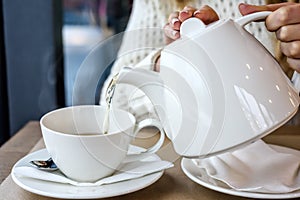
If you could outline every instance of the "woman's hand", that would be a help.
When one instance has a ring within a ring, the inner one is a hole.
[[[182,22],[192,17],[195,17],[200,19],[206,24],[208,24],[218,20],[219,18],[216,12],[210,7],[206,5],[204,6],[203,6],[199,9],[189,6],[185,6],[183,10],[174,12],[169,15],[168,22],[164,27],[164,31],[166,38],[166,43],[168,44],[177,39],[180,38],[180,27]],[[154,71],[160,71],[160,57],[157,58],[155,62],[154,67]]]
[[[216,12],[210,7],[206,5],[199,9],[189,6],[185,6],[183,10],[174,12],[169,15],[168,22],[165,26],[164,28],[164,32],[166,37],[166,42],[169,43],[179,38],[180,36],[180,27],[182,22],[189,18],[194,17],[201,19],[205,24],[209,24],[210,23],[218,20],[219,18]]]
[[[290,67],[299,72],[300,72],[300,3],[280,3],[278,4],[272,4],[261,6],[257,6],[245,4],[240,4],[239,9],[242,15],[246,15],[252,13],[262,11],[274,11],[266,18],[266,26],[269,31],[276,33],[276,37],[280,42],[280,47],[281,51],[287,58],[287,62],[289,63]]]

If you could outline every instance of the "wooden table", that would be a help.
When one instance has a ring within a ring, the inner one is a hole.
[[[163,150],[158,153],[161,158],[164,159],[174,161],[175,167],[172,168],[165,171],[164,175],[155,183],[148,187],[133,193],[117,197],[111,198],[112,199],[175,199],[200,199],[207,200],[211,199],[218,200],[224,200],[228,199],[232,200],[243,199],[248,199],[241,197],[233,196],[213,191],[195,183],[185,176],[180,167],[181,158],[175,153],[170,142],[166,141]],[[31,121],[6,143],[0,148],[0,200],[6,200],[17,199],[28,200],[39,199],[43,200],[52,199],[52,198],[40,196],[26,191],[16,185],[13,181],[10,175],[11,169],[15,162],[30,152],[35,151],[44,147],[40,129],[39,123],[35,121]],[[282,127],[273,133],[265,137],[264,140],[270,143],[276,144],[293,148],[300,150],[300,131],[299,114],[296,120]]]

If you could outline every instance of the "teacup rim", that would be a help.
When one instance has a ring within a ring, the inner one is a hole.
[[[132,125],[129,126],[124,129],[111,132],[107,134],[100,134],[80,135],[63,133],[59,131],[54,130],[46,126],[43,122],[46,117],[56,112],[73,108],[91,107],[102,108],[107,108],[107,106],[101,105],[76,105],[74,106],[68,106],[60,108],[55,109],[48,112],[43,115],[40,120],[40,126],[48,131],[50,131],[55,134],[60,135],[67,137],[79,138],[86,137],[107,137],[107,136],[119,134],[123,132],[127,132],[133,125],[134,127],[136,123],[136,119],[133,115],[133,114],[127,111],[117,108],[111,108],[111,109],[116,111],[125,113],[129,115],[129,116],[132,120]],[[43,135],[43,130],[42,133]]]

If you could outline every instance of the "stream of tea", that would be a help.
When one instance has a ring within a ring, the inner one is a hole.
[[[112,100],[115,90],[117,82],[118,76],[118,74],[116,74],[112,79],[107,89],[105,98],[106,98],[107,107],[104,118],[103,123],[103,134],[107,134],[109,130],[110,122],[110,118],[109,118],[111,106]]]

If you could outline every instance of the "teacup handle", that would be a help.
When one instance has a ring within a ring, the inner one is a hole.
[[[249,23],[258,20],[262,20],[269,16],[272,12],[270,11],[261,11],[263,12],[258,12],[247,15],[244,16],[240,18],[235,20],[235,23],[239,24],[242,28],[243,27]],[[299,94],[300,90],[300,74],[296,71],[294,71],[292,78],[292,80],[291,80],[293,84],[295,89],[296,89]]]
[[[160,137],[158,141],[152,146],[144,151],[137,154],[133,154],[127,155],[123,162],[124,163],[140,160],[153,154],[157,152],[163,144],[165,139],[165,136],[163,128],[161,124],[158,120],[154,119],[147,119],[140,121],[136,126],[136,127],[134,131],[134,136],[136,136],[138,132],[142,129],[146,127],[155,127],[159,129],[160,133]]]

